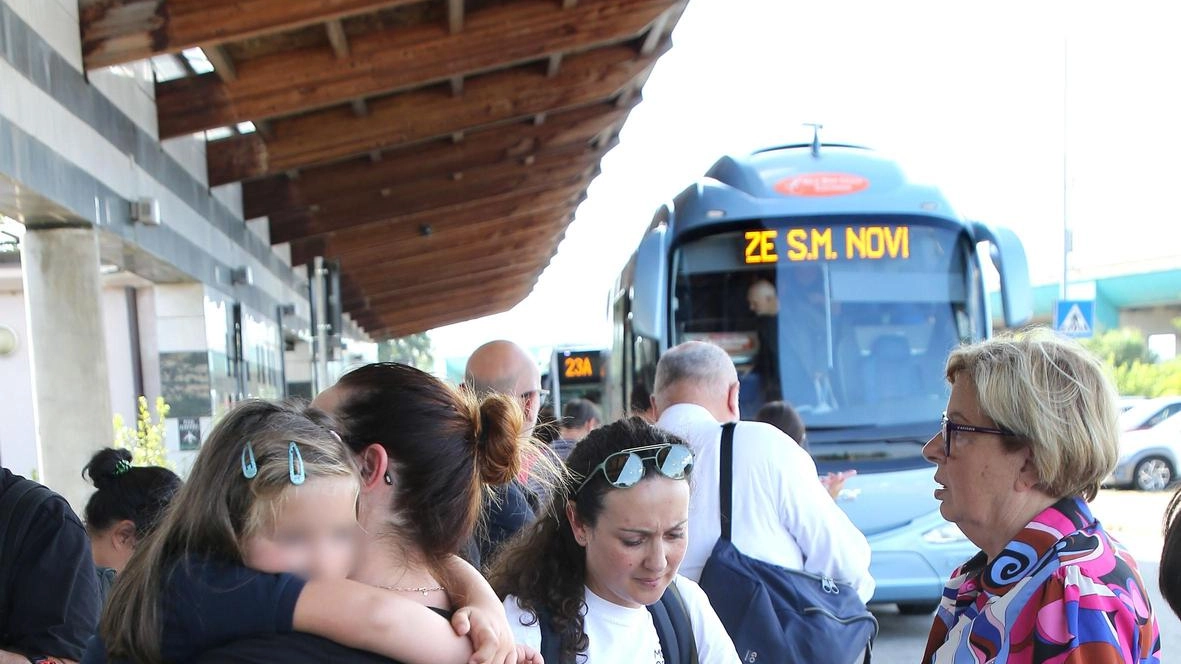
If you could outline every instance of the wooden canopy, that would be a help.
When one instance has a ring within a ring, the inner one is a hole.
[[[156,84],[160,139],[205,131],[224,136],[207,144],[210,186],[242,181],[245,218],[269,217],[272,243],[290,243],[293,264],[308,264],[316,255],[341,261],[343,309],[375,338],[399,336],[510,309],[527,295],[553,255],[605,152],[612,146],[654,63],[669,47],[669,35],[688,0],[80,0],[85,66],[92,69],[155,56],[174,55],[187,75]],[[202,74],[179,54],[198,46],[214,69]]]

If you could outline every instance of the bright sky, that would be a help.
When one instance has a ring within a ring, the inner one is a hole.
[[[811,140],[803,122],[822,122],[824,140],[862,144],[892,157],[915,178],[937,184],[962,216],[1012,228],[1023,239],[1035,285],[1061,281],[1064,202],[1073,234],[1072,275],[1181,265],[1181,231],[1173,194],[1181,183],[1181,88],[1176,81],[1181,49],[1168,3],[1139,0],[1124,3],[1003,1],[974,4],[909,0],[877,1],[691,0],[673,35],[674,48],[659,62],[644,89],[644,100],[630,115],[617,148],[607,155],[557,254],[529,297],[510,312],[431,331],[437,357],[461,357],[487,339],[508,338],[530,347],[569,343],[607,345],[607,294],[659,205],[700,176],[721,155],[770,145]]]

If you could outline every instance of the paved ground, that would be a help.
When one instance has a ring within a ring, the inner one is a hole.
[[[1137,558],[1161,626],[1163,662],[1181,661],[1181,623],[1160,597],[1157,587],[1158,564],[1161,546],[1161,529],[1164,510],[1172,491],[1149,493],[1105,489],[1091,506],[1095,515],[1113,535],[1127,546]],[[874,664],[919,664],[932,618],[925,616],[902,616],[893,605],[873,607],[880,624],[880,633],[873,659]]]

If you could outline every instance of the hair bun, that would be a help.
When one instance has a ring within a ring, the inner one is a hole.
[[[479,401],[472,414],[473,436],[476,452],[477,470],[484,484],[499,485],[507,483],[517,476],[521,467],[520,440],[524,422],[524,416],[516,400],[505,395],[492,394]]]
[[[101,490],[110,488],[117,478],[125,473],[130,469],[133,456],[130,450],[118,448],[105,448],[95,453],[83,470],[83,477],[88,476],[97,489]]]

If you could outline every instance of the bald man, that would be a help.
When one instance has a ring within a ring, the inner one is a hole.
[[[518,399],[525,413],[523,436],[531,435],[547,393],[541,389],[540,372],[536,363],[522,348],[510,341],[497,340],[486,343],[475,350],[469,358],[465,370],[465,385],[476,394],[482,396],[493,393],[505,394]],[[484,509],[487,516],[486,528],[476,535],[481,565],[487,568],[503,542],[533,520],[534,512],[530,505],[527,493],[519,483],[514,481],[492,489],[497,499],[485,500]]]
[[[852,584],[864,602],[873,595],[874,582],[869,573],[870,549],[866,539],[830,497],[819,480],[813,458],[783,432],[767,423],[739,421],[735,428],[732,458],[732,541],[745,555],[774,564],[834,578]],[[692,533],[679,572],[696,582],[721,533],[719,483],[722,424],[739,420],[739,380],[732,360],[724,350],[712,344],[690,341],[670,349],[658,360],[653,401],[658,417],[657,426],[685,439],[694,451],[694,490],[690,500],[688,531]]]
[[[465,370],[465,384],[477,394],[483,395],[495,392],[517,397],[525,411],[526,430],[522,434],[531,435],[547,393],[541,389],[540,374],[537,363],[519,346],[511,341],[497,340],[486,343],[475,350],[469,358]]]

